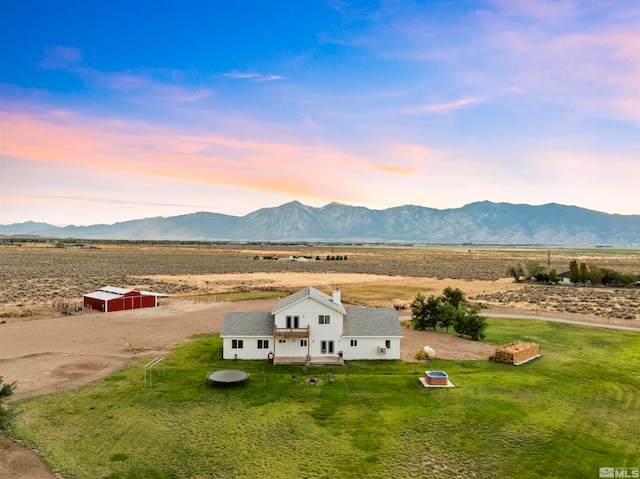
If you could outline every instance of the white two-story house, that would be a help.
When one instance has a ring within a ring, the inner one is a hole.
[[[339,289],[330,296],[310,286],[276,302],[272,312],[227,312],[221,334],[223,341],[223,359],[273,359],[275,363],[341,363],[345,360],[358,359],[400,359],[400,343],[402,333],[396,310],[392,308],[367,308],[361,307],[345,308],[342,303]]]

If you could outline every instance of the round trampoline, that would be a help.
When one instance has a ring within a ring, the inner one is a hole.
[[[207,377],[207,384],[210,386],[218,384],[221,385],[227,385],[231,384],[240,383],[244,381],[249,378],[249,374],[240,370],[228,369],[211,372]]]

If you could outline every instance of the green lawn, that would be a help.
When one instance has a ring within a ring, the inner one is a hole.
[[[636,333],[526,320],[490,319],[485,341],[500,344],[518,339],[540,343],[542,357],[518,367],[486,361],[455,361],[435,360],[425,363],[363,361],[332,369],[337,381],[306,385],[302,369],[254,361],[221,361],[221,339],[216,335],[200,336],[174,348],[166,360],[166,376],[154,378],[153,388],[143,388],[143,359],[133,367],[77,391],[24,400],[15,404],[19,416],[13,435],[38,448],[50,465],[67,479],[82,478],[437,478],[444,477],[513,478],[598,478],[598,467],[640,467],[640,334]],[[206,373],[221,368],[240,368],[252,374],[246,384],[237,387],[207,388]],[[425,389],[417,379],[428,369],[444,369],[457,388]],[[307,376],[326,378],[327,368],[309,368]],[[294,374],[300,377],[299,383],[290,379]]]

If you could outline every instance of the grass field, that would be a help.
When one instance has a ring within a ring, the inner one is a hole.
[[[166,375],[154,378],[153,388],[143,388],[143,359],[133,367],[77,391],[34,398],[14,403],[19,417],[13,435],[38,448],[50,465],[67,479],[94,478],[386,478],[390,477],[567,478],[597,477],[599,467],[640,467],[640,381],[640,338],[637,333],[537,321],[490,319],[486,341],[499,345],[517,339],[540,343],[542,357],[518,367],[487,361],[432,361],[425,363],[363,361],[332,369],[336,382],[326,381],[327,368],[309,368],[305,375],[300,367],[277,366],[261,361],[220,361],[222,341],[215,335],[199,336],[174,348],[166,360]],[[246,384],[237,387],[207,388],[205,377],[212,369],[240,368],[252,374]],[[425,389],[418,380],[426,369],[444,369],[457,388]],[[303,379],[315,376],[326,380],[312,387]]]

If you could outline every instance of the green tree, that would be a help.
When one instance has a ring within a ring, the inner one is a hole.
[[[419,292],[414,300],[410,305],[410,308],[412,312],[411,326],[415,329],[420,330],[425,330],[427,326],[426,325],[426,300],[424,296]]]
[[[588,265],[589,275],[589,280],[593,286],[594,285],[602,284],[603,277],[604,275],[602,271],[598,265],[592,263]]]
[[[483,339],[485,336],[484,332],[487,327],[487,323],[485,317],[479,314],[480,310],[480,306],[476,306],[469,309],[467,312],[465,319],[465,325],[466,333],[472,340],[476,340]]]
[[[412,316],[411,326],[415,329],[424,330],[431,327],[435,330],[438,326],[444,328],[448,331],[453,326],[454,331],[462,336],[467,336],[475,340],[484,338],[484,331],[487,327],[486,318],[479,316],[480,306],[470,307],[464,292],[457,288],[446,287],[443,291],[443,295],[438,297],[432,295],[427,299],[420,292],[411,304]]]
[[[513,277],[516,282],[520,282],[522,277],[525,275],[524,269],[522,265],[523,264],[518,263],[517,265],[510,266],[507,270],[508,275]]]
[[[441,303],[438,309],[438,317],[437,321],[439,326],[445,328],[448,333],[448,331],[450,326],[452,326],[459,322],[461,318],[465,316],[468,306],[465,293],[458,288],[446,287],[443,291]]]
[[[603,278],[602,283],[606,285],[617,286],[631,286],[637,282],[637,276],[631,273],[623,273],[613,270],[602,268]]]
[[[432,327],[435,331],[438,324],[440,313],[440,306],[442,302],[442,298],[431,295],[427,300],[425,305],[426,315],[426,321],[427,327]]]
[[[625,286],[631,286],[638,282],[638,276],[632,273],[625,273],[623,274],[622,275],[622,281]]]
[[[442,301],[438,310],[438,319],[437,323],[439,327],[445,328],[448,334],[449,327],[454,326],[459,319],[465,315],[467,307],[465,303],[460,303],[457,308],[450,303]]]
[[[549,281],[555,284],[559,283],[560,282],[560,278],[556,270],[555,269],[551,269],[549,273]]]
[[[486,317],[479,315],[480,307],[476,306],[471,308],[467,308],[464,315],[463,313],[454,324],[454,331],[461,336],[468,336],[473,340],[478,340],[485,337],[484,331],[487,328]]]
[[[423,330],[431,327],[435,330],[438,323],[439,309],[441,300],[432,295],[427,299],[420,293],[418,293],[415,299],[410,305],[412,316],[411,324],[414,329]]]
[[[458,308],[459,305],[463,304],[467,305],[466,297],[464,292],[458,288],[454,289],[450,287],[446,287],[443,291],[442,297],[444,302],[451,304],[454,308]]]
[[[6,399],[12,395],[16,387],[16,382],[3,384],[3,379],[0,375],[0,431],[5,431],[9,428],[11,421],[13,417],[12,412],[6,407],[5,403]]]
[[[581,282],[581,276],[578,264],[576,260],[572,260],[569,265],[569,279],[572,283],[577,284],[577,283]]]
[[[579,273],[580,281],[584,284],[586,284],[589,279],[589,270],[587,265],[585,262],[581,262],[579,268]]]
[[[535,260],[529,260],[525,262],[526,278],[529,280],[545,272],[545,267]]]

